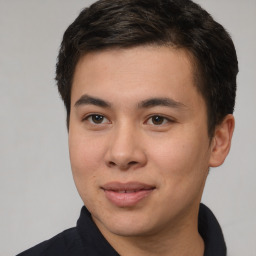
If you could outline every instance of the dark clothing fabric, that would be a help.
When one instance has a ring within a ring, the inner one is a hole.
[[[17,255],[18,256],[117,256],[119,255],[111,246],[103,236],[92,220],[90,213],[85,207],[83,207],[76,227],[69,229],[48,240],[37,245],[26,251]],[[219,224],[213,214],[205,205],[201,204],[199,212],[199,231],[205,243],[205,251],[204,256],[226,256],[226,247],[223,235]]]
[[[202,204],[200,204],[199,214],[198,229],[200,234],[204,241],[205,247],[205,249],[204,256],[226,256],[227,254],[226,246],[223,234],[220,226],[217,220],[214,215],[209,208]]]

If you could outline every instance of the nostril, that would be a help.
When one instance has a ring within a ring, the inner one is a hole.
[[[132,161],[127,164],[129,165],[135,165],[139,163],[135,161],[134,161]]]
[[[121,164],[116,163],[113,161],[109,161],[108,164],[109,167],[119,166],[121,169],[127,169],[132,166],[136,165],[139,163],[136,161],[131,161],[127,163],[119,163]]]
[[[116,164],[112,161],[110,161],[109,164],[111,166],[115,166]]]

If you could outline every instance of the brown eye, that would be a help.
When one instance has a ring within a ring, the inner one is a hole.
[[[93,124],[102,124],[107,123],[109,122],[107,118],[105,116],[97,114],[93,114],[88,116],[84,119],[86,120]]]
[[[159,125],[162,125],[168,122],[169,120],[166,118],[162,116],[156,115],[154,117],[153,115],[150,119],[149,117],[148,123],[152,125],[157,125],[155,126]]]
[[[156,125],[160,125],[164,122],[165,118],[160,116],[153,116],[152,119],[152,123]]]
[[[92,122],[99,124],[103,122],[104,118],[102,115],[92,115],[91,118]]]

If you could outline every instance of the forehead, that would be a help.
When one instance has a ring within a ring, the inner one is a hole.
[[[191,93],[191,91],[197,91],[195,81],[194,62],[192,56],[185,49],[175,49],[171,47],[163,46],[141,46],[125,49],[111,49],[88,53],[82,57],[78,62],[75,70],[72,88],[71,101],[75,97],[84,94],[98,94],[104,92],[105,97],[118,91],[120,96],[120,90],[128,97],[136,92],[139,96],[152,97],[152,93],[162,95],[154,95],[163,97],[165,93],[173,91],[180,94]],[[176,95],[171,95],[174,100]]]

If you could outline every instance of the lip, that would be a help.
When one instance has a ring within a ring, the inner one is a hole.
[[[116,206],[121,207],[132,207],[139,203],[139,202],[147,197],[153,192],[156,187],[151,185],[138,182],[121,183],[119,182],[112,182],[104,185],[100,188],[104,191],[106,197],[110,202]]]

